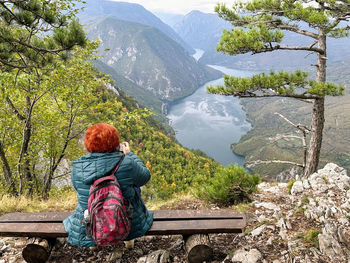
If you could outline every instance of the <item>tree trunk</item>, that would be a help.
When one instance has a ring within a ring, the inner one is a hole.
[[[190,263],[194,263],[209,262],[212,257],[213,252],[208,235],[204,234],[196,234],[188,237],[185,241],[185,249],[188,255],[188,260]]]
[[[304,173],[304,177],[308,177],[313,173],[317,171],[321,149],[323,132],[324,124],[324,96],[314,100],[313,107],[312,121],[311,130],[311,135],[309,147],[309,151],[307,159],[306,167]],[[319,28],[318,35],[318,48],[325,52],[322,54],[318,54],[318,59],[316,77],[317,82],[326,82],[326,36],[324,32],[323,28]]]
[[[2,164],[5,182],[8,184],[9,188],[9,193],[15,195],[17,195],[18,194],[16,190],[15,183],[13,179],[12,172],[9,164],[5,154],[4,148],[2,143],[0,141],[0,158],[2,162]]]
[[[45,263],[49,258],[53,247],[56,241],[56,239],[34,239],[36,238],[29,240],[29,241],[27,245],[24,249],[23,248],[22,255],[26,262],[31,263]]]
[[[321,148],[323,132],[324,122],[324,98],[314,100],[313,106],[312,123],[312,131],[309,146],[309,150],[305,169],[304,174],[304,178],[309,176],[316,171],[318,166]]]
[[[43,199],[47,200],[49,196],[49,191],[51,190],[53,174],[54,172],[51,168],[49,172],[49,173],[45,178],[44,184],[43,186],[42,195]]]

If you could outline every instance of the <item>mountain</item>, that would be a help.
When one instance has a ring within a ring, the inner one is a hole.
[[[216,14],[205,13],[198,11],[193,11],[183,17],[181,21],[173,26],[174,30],[189,44],[196,49],[198,48],[204,50],[204,53],[200,60],[203,64],[213,64],[225,66],[232,68],[259,70],[286,68],[304,67],[314,63],[315,59],[315,55],[310,55],[310,52],[292,51],[277,51],[252,55],[250,54],[231,56],[216,51],[216,47],[220,40],[223,29],[232,29],[231,24],[222,19]],[[333,39],[329,38],[327,45],[330,62],[338,61],[343,61],[350,58],[350,42],[348,38],[338,39]],[[301,44],[309,46],[311,43],[310,39],[292,32],[285,32],[284,43],[291,45],[299,45]],[[308,26],[299,24],[304,28]]]
[[[115,85],[124,91],[128,95],[132,97],[137,101],[142,101],[142,105],[150,109],[154,109],[158,113],[162,113],[162,105],[163,105],[162,101],[158,99],[149,91],[144,89],[136,84],[130,80],[126,78],[117,72],[113,68],[109,66],[105,63],[100,60],[94,60],[93,63],[95,68],[99,71],[109,75],[111,79],[115,81]]]
[[[173,26],[174,29],[180,36],[183,39],[194,48],[198,48],[207,51],[214,50],[221,36],[222,30],[230,28],[230,24],[223,19],[219,18],[217,14],[213,14],[205,13],[198,11],[192,11],[183,17],[182,20]]]
[[[183,39],[194,48],[203,50],[204,52],[203,56],[200,59],[201,63],[208,64],[224,65],[228,66],[233,64],[237,59],[233,57],[220,53],[216,52],[216,47],[220,39],[223,29],[226,28],[226,29],[230,28],[230,24],[223,19],[219,18],[217,14],[204,13],[196,10],[189,13],[182,18],[182,20],[177,23],[173,26],[174,29],[180,36]]]
[[[160,12],[154,12],[155,15],[159,18],[166,24],[173,28],[174,28],[174,24],[175,25],[180,22],[181,22],[182,18],[183,20],[184,15],[180,14],[176,14]]]
[[[113,17],[109,16],[104,18],[100,18],[91,22],[86,29],[89,39],[100,39],[99,54],[103,56],[101,60],[109,66],[113,68],[118,74],[126,78],[151,93],[157,98],[165,102],[169,102],[191,94],[200,86],[210,80],[221,77],[221,73],[199,63],[192,57],[176,42],[157,29],[146,25],[120,20]]]
[[[193,48],[189,45],[168,25],[164,23],[156,16],[152,13],[147,10],[142,6],[138,4],[123,2],[112,1],[104,0],[85,0],[86,4],[82,6],[84,6],[84,10],[78,15],[84,22],[88,19],[93,19],[102,16],[111,15],[121,20],[129,21],[151,26],[156,28],[177,42],[183,47],[191,54],[195,53],[194,52]],[[83,5],[79,5],[80,7]]]

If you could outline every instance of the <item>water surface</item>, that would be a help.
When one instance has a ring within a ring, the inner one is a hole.
[[[246,120],[246,114],[239,102],[239,98],[209,94],[206,91],[206,86],[223,84],[223,78],[208,82],[197,90],[196,92],[172,105],[169,110],[168,116],[171,125],[175,130],[177,140],[184,146],[191,149],[200,149],[208,155],[224,165],[233,164],[243,165],[244,161],[244,157],[234,154],[230,147],[231,143],[238,142],[242,135],[248,132],[251,126]],[[250,76],[255,72],[236,70],[214,65],[208,65],[214,68],[221,71],[226,74],[243,77]]]

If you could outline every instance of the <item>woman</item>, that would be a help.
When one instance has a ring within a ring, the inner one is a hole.
[[[131,152],[128,143],[122,143],[123,148],[121,153],[119,135],[117,129],[109,124],[99,123],[88,128],[85,134],[84,140],[84,144],[89,154],[73,161],[73,167],[71,177],[73,185],[77,192],[78,203],[74,214],[67,218],[63,221],[65,229],[68,234],[68,242],[77,246],[90,247],[94,247],[95,245],[92,239],[86,236],[85,226],[82,223],[84,215],[83,214],[87,208],[90,185],[96,180],[109,174],[115,167],[124,154],[126,154],[118,170],[115,174],[122,190],[123,197],[129,201],[133,207],[133,215],[130,232],[126,240],[130,240],[144,235],[152,225],[153,219],[153,213],[147,210],[137,188],[147,183],[150,178],[150,173],[138,156]]]

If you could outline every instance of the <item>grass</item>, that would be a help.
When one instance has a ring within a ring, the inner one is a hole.
[[[29,198],[25,196],[17,197],[6,195],[1,196],[0,199],[1,206],[0,207],[0,215],[7,213],[14,212],[34,212],[53,211],[57,212],[64,211],[74,211],[77,202],[76,193],[73,191],[65,191],[57,195],[52,195],[48,200],[44,200],[37,197]]]
[[[293,179],[289,181],[287,185],[287,187],[289,194],[291,194],[291,190],[293,186],[293,184],[297,181]]]
[[[233,210],[235,210],[235,211],[243,213],[248,211],[253,205],[253,203],[240,203],[234,206],[232,206]]]
[[[189,193],[185,193],[181,194],[177,194],[173,196],[173,197],[166,200],[158,200],[160,199],[146,201],[146,205],[147,209],[152,210],[157,210],[161,209],[165,207],[170,208],[176,207],[181,203],[199,203],[201,207],[202,206],[205,207],[209,206],[206,202],[195,197],[193,194]]]
[[[305,243],[318,249],[319,249],[319,246],[318,235],[322,233],[322,230],[320,229],[311,229],[306,232],[298,232],[295,236],[296,239],[302,239]]]

